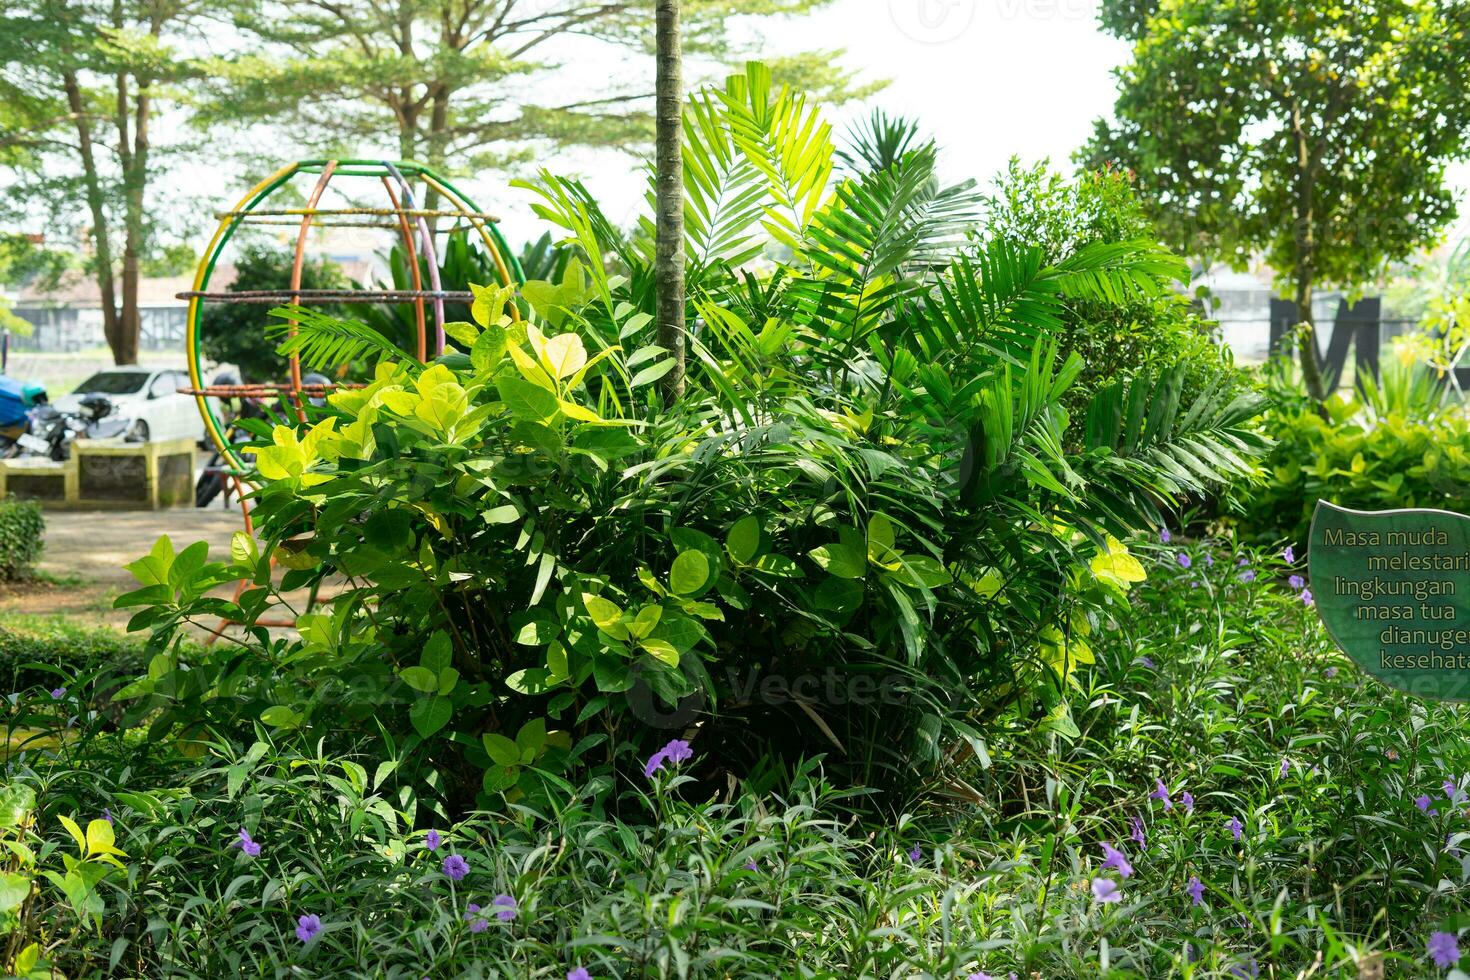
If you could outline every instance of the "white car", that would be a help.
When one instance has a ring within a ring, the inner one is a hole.
[[[106,396],[114,407],[110,417],[128,421],[126,439],[139,442],[179,438],[200,439],[203,426],[193,397],[179,393],[179,389],[191,387],[187,372],[175,369],[158,369],[134,366],[121,366],[100,371],[81,383],[72,393],[57,398],[52,402],[57,409],[68,412],[78,412],[82,396],[95,393]]]

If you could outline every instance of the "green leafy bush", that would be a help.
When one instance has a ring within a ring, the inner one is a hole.
[[[1258,403],[1222,378],[1186,396],[1187,367],[1170,363],[1100,383],[1075,414],[1064,406],[1084,362],[1059,352],[1054,335],[1078,303],[1132,302],[1168,294],[1183,264],[1148,240],[1090,243],[1049,265],[1041,248],[975,237],[979,200],[971,184],[943,185],[930,144],[851,176],[834,176],[835,148],[818,112],[755,67],[691,105],[689,134],[691,367],[683,400],[665,405],[655,383],[673,364],[654,338],[647,238],[617,232],[579,183],[542,175],[537,208],[579,252],[556,283],[530,282],[520,294],[477,287],[472,320],[448,327],[455,349],[426,366],[370,326],[290,309],[301,330],[281,346],[317,366],[367,359],[377,366],[366,388],[336,393],[306,427],[257,425],[259,547],[240,535],[228,563],[208,564],[202,544],[176,552],[167,540],[133,567],[144,588],[122,599],[158,655],[131,693],[159,736],[179,726],[254,722],[344,740],[381,730],[426,757],[416,770],[456,807],[543,792],[547,772],[616,764],[642,741],[698,724],[707,765],[745,771],[770,750],[790,760],[827,749],[854,780],[929,778],[1000,716],[1074,735],[1066,698],[1095,633],[1123,606],[1143,571],[1121,541],[1159,521],[1158,507],[1246,473],[1261,444],[1246,426]],[[192,658],[171,646],[183,622],[217,615],[254,623],[282,592],[345,578],[331,607],[298,618],[299,641],[251,630],[228,657]],[[217,584],[244,576],[253,584],[237,604],[207,595]],[[745,267],[768,246],[791,252],[767,273]],[[273,584],[271,559],[290,570]]]
[[[1459,399],[1447,403],[1444,390],[1423,367],[1402,365],[1392,359],[1384,362],[1382,383],[1364,378],[1355,397],[1333,396],[1317,411],[1288,379],[1278,377],[1272,387],[1272,407],[1263,417],[1263,430],[1276,444],[1264,464],[1265,484],[1235,493],[1244,533],[1254,540],[1285,539],[1305,544],[1316,502],[1320,499],[1345,507],[1364,510],[1388,510],[1418,507],[1461,511],[1470,497],[1470,418]]]
[[[0,683],[6,691],[20,691],[34,687],[50,690],[78,675],[102,675],[130,680],[146,667],[147,660],[141,643],[111,628],[80,625],[61,617],[13,616],[0,621]]]
[[[12,580],[26,576],[40,555],[44,545],[45,520],[39,503],[8,498],[0,499],[0,579]]]

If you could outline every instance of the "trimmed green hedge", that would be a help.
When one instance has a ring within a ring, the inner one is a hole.
[[[0,579],[11,580],[24,577],[42,553],[45,523],[39,503],[3,497],[0,501]]]
[[[59,617],[13,616],[0,621],[0,687],[5,691],[20,691],[39,686],[48,690],[68,684],[74,677],[103,672],[125,680],[146,670],[147,660],[141,645],[118,631],[105,627],[80,625]],[[35,665],[45,665],[56,669],[51,671]]]

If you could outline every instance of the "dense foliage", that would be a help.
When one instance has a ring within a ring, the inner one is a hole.
[[[335,394],[307,426],[259,426],[256,544],[241,536],[228,562],[208,565],[202,544],[176,552],[167,540],[133,567],[144,588],[118,602],[143,608],[132,625],[151,630],[156,663],[131,691],[157,735],[253,721],[345,741],[380,731],[421,757],[412,772],[452,809],[536,790],[546,770],[613,766],[636,746],[698,722],[708,780],[745,772],[769,750],[786,759],[832,749],[852,779],[956,778],[980,729],[1004,716],[1071,732],[1066,696],[1091,643],[1144,574],[1121,540],[1159,521],[1158,505],[1245,474],[1261,444],[1246,425],[1258,403],[1223,374],[1185,396],[1186,366],[1160,362],[1100,384],[1075,415],[1064,403],[1084,364],[1050,336],[1085,304],[1129,304],[1166,295],[1183,267],[1146,238],[1083,244],[1051,263],[1041,247],[976,236],[976,191],[937,180],[935,147],[922,143],[890,159],[838,158],[821,114],[755,67],[690,106],[688,140],[691,367],[685,400],[665,406],[653,384],[671,365],[652,339],[647,237],[618,233],[579,184],[543,174],[538,208],[580,253],[558,283],[478,292],[472,319],[449,328],[456,350],[425,366],[369,326],[294,310],[301,331],[282,346],[314,365],[375,361],[371,385]],[[345,578],[331,607],[299,618],[299,640],[255,631],[232,641],[233,656],[192,659],[170,647],[183,622],[219,614],[251,623],[284,591]],[[206,595],[215,584],[244,576],[256,585],[236,604]],[[758,273],[750,264],[768,245],[789,250],[788,260]],[[272,559],[290,570],[274,585]]]
[[[1417,507],[1461,512],[1470,496],[1470,419],[1460,398],[1451,394],[1443,380],[1422,366],[1387,360],[1381,381],[1364,376],[1354,396],[1335,395],[1318,408],[1292,380],[1278,371],[1272,379],[1270,407],[1261,420],[1265,432],[1276,444],[1263,464],[1265,480],[1262,484],[1239,488],[1234,495],[1243,533],[1261,541],[1284,540],[1305,544],[1318,499],[1358,510],[1389,510]]]
[[[0,579],[11,580],[26,576],[40,555],[44,545],[45,522],[39,503],[7,497],[0,500]]]
[[[890,823],[853,825],[846,798],[805,765],[776,793],[758,773],[711,794],[684,778],[703,758],[669,760],[650,777],[558,784],[545,801],[445,820],[393,786],[405,758],[374,743],[328,755],[287,734],[195,744],[192,758],[138,730],[120,738],[73,696],[25,690],[14,706],[0,834],[14,848],[4,869],[11,958],[34,948],[37,963],[73,976],[100,973],[212,977],[241,975],[562,977],[580,966],[592,977],[833,975],[849,977],[1017,975],[1079,980],[1106,977],[1375,976],[1442,977],[1425,951],[1433,930],[1455,932],[1467,911],[1466,720],[1462,706],[1423,703],[1376,685],[1339,658],[1287,576],[1300,570],[1279,557],[1176,536],[1169,545],[1136,549],[1150,574],[1111,629],[1096,635],[1071,741],[1015,722],[988,731],[964,804],[930,796]],[[67,893],[67,874],[93,878],[94,891]],[[83,842],[74,841],[60,817],[74,820]],[[630,825],[617,810],[645,815]]]

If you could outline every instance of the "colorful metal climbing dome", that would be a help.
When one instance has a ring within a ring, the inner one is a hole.
[[[445,348],[445,302],[473,302],[471,292],[445,289],[440,280],[440,237],[456,231],[473,232],[483,245],[503,286],[523,281],[521,270],[496,226],[497,219],[485,213],[451,183],[427,167],[408,162],[345,159],[299,161],[281,168],[249,191],[233,208],[217,215],[220,221],[197,269],[192,289],[177,295],[188,300],[186,348],[191,387],[208,434],[227,466],[223,477],[233,483],[248,533],[254,534],[245,483],[249,468],[232,444],[215,407],[223,399],[274,399],[304,422],[306,399],[323,396],[336,385],[304,384],[298,356],[289,357],[289,376],[277,382],[229,385],[205,384],[201,353],[205,306],[210,303],[243,303],[272,305],[411,304],[417,329],[417,357],[423,362],[439,356]],[[317,290],[300,288],[306,253],[313,231],[327,228],[377,230],[394,233],[404,251],[411,280],[409,289],[351,289]],[[210,282],[229,243],[246,226],[271,226],[296,230],[291,277],[288,288],[250,291],[210,290]],[[417,182],[439,199],[433,209],[418,206],[412,189]],[[295,622],[261,620],[257,625],[289,627]],[[361,202],[375,197],[380,206],[364,206]],[[242,581],[236,591],[237,600],[247,583]],[[305,206],[288,206],[304,198]]]
[[[210,439],[238,472],[246,468],[227,438],[211,399],[284,397],[304,420],[303,398],[325,394],[324,385],[304,385],[298,357],[289,359],[289,378],[273,383],[215,386],[205,384],[201,359],[201,334],[206,303],[244,303],[304,306],[355,303],[412,303],[417,327],[417,356],[423,361],[440,355],[444,348],[444,303],[472,301],[471,293],[444,289],[440,281],[438,237],[459,229],[472,229],[483,244],[498,274],[500,286],[522,281],[520,268],[496,226],[497,218],[483,212],[451,183],[424,165],[405,162],[347,159],[299,161],[285,166],[250,190],[232,209],[218,214],[219,223],[196,272],[193,289],[178,295],[188,300],[186,348],[191,386]],[[412,289],[302,290],[302,271],[312,231],[324,228],[381,229],[396,233],[407,256]],[[251,291],[210,291],[210,282],[225,248],[241,227],[262,225],[297,228],[289,288]],[[314,176],[301,207],[272,206],[272,198],[287,198],[294,179]],[[417,207],[412,187],[415,180],[437,194],[443,204],[435,209]],[[378,193],[386,206],[367,207],[354,203],[366,197],[365,191]],[[336,207],[323,204],[329,190],[345,202]]]

